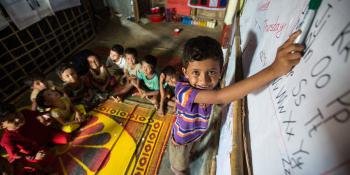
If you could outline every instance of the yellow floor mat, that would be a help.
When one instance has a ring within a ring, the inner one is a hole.
[[[64,148],[60,148],[58,152],[58,160],[55,166],[59,168],[59,173],[63,175],[71,175],[75,174],[84,175],[90,175],[94,174],[105,175],[134,174],[142,175],[143,174],[156,174],[170,133],[172,123],[174,119],[174,115],[158,116],[154,109],[139,106],[135,104],[117,103],[112,100],[108,100],[90,112],[91,120],[78,131],[77,135],[71,143]]]

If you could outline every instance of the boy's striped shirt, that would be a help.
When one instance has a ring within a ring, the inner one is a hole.
[[[178,82],[175,89],[176,105],[176,119],[172,129],[173,143],[181,145],[186,144],[197,140],[206,132],[208,125],[208,121],[211,111],[211,105],[207,105],[204,107],[200,106],[198,103],[194,103],[194,100],[200,89],[193,88],[188,82]]]

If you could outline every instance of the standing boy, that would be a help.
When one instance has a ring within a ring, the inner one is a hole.
[[[183,66],[182,70],[187,81],[178,82],[175,89],[176,105],[176,120],[173,126],[172,131],[169,157],[172,171],[176,174],[186,174],[190,160],[190,153],[193,145],[201,139],[208,129],[208,123],[212,108],[212,104],[224,104],[244,97],[249,93],[262,87],[274,79],[289,72],[291,68],[299,62],[301,57],[301,53],[305,47],[292,43],[301,32],[296,32],[290,36],[288,40],[277,50],[275,61],[269,66],[251,77],[219,90],[214,90],[217,86],[222,74],[223,60],[223,55],[220,44],[215,40],[211,38],[201,36],[188,40],[185,45],[183,55]]]

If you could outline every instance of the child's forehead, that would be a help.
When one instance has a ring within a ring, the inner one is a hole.
[[[75,73],[75,70],[74,69],[69,67],[70,68],[66,68],[62,73],[62,74]]]
[[[217,67],[221,69],[220,62],[219,60],[215,59],[208,58],[208,59],[197,61],[199,60],[193,60],[189,61],[186,69],[192,68],[205,69],[210,68]]]
[[[34,82],[32,83],[43,83],[44,81],[45,80],[37,79],[32,81]]]
[[[88,55],[88,59],[98,60],[97,59],[97,57],[93,55],[89,56]]]
[[[112,50],[110,50],[110,54],[111,53],[118,55],[120,54],[116,51]]]
[[[132,54],[126,54],[124,55],[128,58],[132,58],[135,59],[135,56]]]
[[[165,74],[165,78],[168,79],[176,78],[177,77],[176,74]]]
[[[147,66],[153,67],[154,66],[150,64],[143,60],[141,63],[142,65]]]

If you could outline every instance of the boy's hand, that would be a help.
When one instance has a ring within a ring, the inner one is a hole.
[[[139,92],[133,93],[132,96],[138,96],[142,98],[145,98],[146,96],[145,91],[143,90],[139,90]]]
[[[80,112],[76,111],[75,112],[75,116],[74,116],[76,121],[80,122],[83,121],[83,116]]]
[[[42,160],[46,155],[45,151],[43,150],[41,150],[37,152],[35,156],[26,156],[27,159],[32,160]]]
[[[304,50],[304,46],[303,46],[299,44],[293,44],[293,42],[298,36],[301,32],[297,31],[298,32],[294,32],[284,44],[278,48],[275,60],[270,67],[275,75],[277,76],[281,76],[286,74],[290,71],[292,67],[299,63],[300,60],[302,56],[302,51]]]

